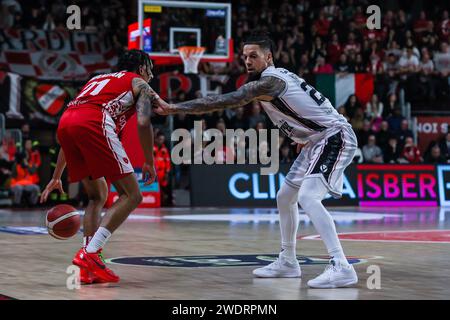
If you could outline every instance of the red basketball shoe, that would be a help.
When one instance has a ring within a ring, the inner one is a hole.
[[[83,269],[87,269],[87,271],[91,272],[96,279],[93,281],[100,282],[118,282],[120,279],[113,271],[106,267],[100,256],[101,250],[95,253],[90,253],[86,252],[85,248],[81,248],[76,254],[72,262],[76,265]]]
[[[95,277],[88,269],[84,268],[80,268],[80,283],[83,284],[90,284],[94,283],[96,279]]]

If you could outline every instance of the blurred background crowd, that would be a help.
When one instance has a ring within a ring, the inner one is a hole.
[[[374,92],[369,102],[361,104],[356,95],[351,95],[344,104],[334,106],[352,125],[358,137],[359,149],[354,161],[358,163],[421,163],[438,164],[450,162],[450,133],[446,133],[425,147],[425,152],[421,152],[412,129],[411,117],[402,112],[401,103],[408,102],[414,110],[428,110],[438,115],[450,111],[450,2],[446,1],[409,1],[405,0],[379,1],[349,0],[344,1],[328,0],[311,1],[303,0],[262,1],[242,0],[233,2],[232,32],[235,46],[235,57],[232,63],[201,63],[200,72],[206,74],[245,74],[245,67],[240,57],[242,42],[252,30],[270,31],[275,43],[275,65],[289,70],[306,79],[312,75],[321,74],[370,73],[374,76]],[[117,55],[127,48],[127,25],[136,19],[136,3],[129,4],[118,0],[107,1],[97,0],[81,1],[51,0],[0,0],[0,29],[19,28],[52,30],[66,28],[66,7],[71,4],[78,4],[82,10],[83,29],[95,32],[111,34]],[[40,179],[42,167],[51,168],[56,161],[57,147],[44,149],[25,118],[17,128],[21,133],[21,143],[13,143],[4,136],[0,146],[0,190],[12,197],[15,205],[36,205],[39,193],[46,181]],[[194,129],[194,121],[201,121],[203,129],[216,128],[223,132],[227,129],[269,129],[272,125],[257,101],[245,107],[200,116],[176,115],[173,119],[173,128]],[[182,177],[188,166],[173,166],[170,162],[170,133],[165,130],[168,119],[156,116],[155,125],[157,167],[160,184],[165,194],[164,205],[172,204],[171,188],[189,187],[189,182],[183,182]],[[378,3],[382,9],[381,30],[371,30],[366,27],[367,15],[365,11],[368,5]],[[269,150],[280,154],[280,163],[290,163],[296,158],[297,150],[286,138],[280,137],[280,150]],[[237,157],[232,151],[225,148],[220,157]],[[181,92],[173,102],[182,101],[187,97]],[[41,152],[45,153],[50,161],[41,162]],[[165,70],[164,66],[155,68],[155,75]]]

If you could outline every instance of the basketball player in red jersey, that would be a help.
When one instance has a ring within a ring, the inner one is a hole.
[[[146,185],[151,184],[156,178],[153,154],[153,130],[150,120],[152,101],[160,99],[147,83],[153,78],[151,61],[147,54],[140,50],[131,50],[125,52],[118,61],[118,72],[99,75],[89,80],[75,99],[70,102],[59,123],[57,136],[62,148],[59,154],[56,168],[52,178],[42,194],[40,203],[45,202],[51,190],[59,189],[63,193],[61,178],[66,163],[71,183],[81,181],[88,195],[89,203],[85,210],[84,223],[84,243],[73,259],[73,263],[80,267],[81,283],[106,282],[119,282],[119,277],[106,267],[101,256],[101,250],[114,231],[125,221],[128,216],[143,200],[134,171],[118,135],[132,115],[137,111],[137,127],[140,143],[144,153],[145,162],[142,166],[142,172]],[[112,183],[118,191],[119,199],[107,211],[102,220],[100,214],[108,195],[107,180]]]

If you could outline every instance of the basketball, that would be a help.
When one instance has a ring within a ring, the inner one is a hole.
[[[68,239],[74,236],[78,231],[80,227],[80,216],[75,208],[69,205],[63,204],[54,207],[50,209],[47,213],[46,220],[46,224],[49,234],[53,237],[57,239],[64,240]]]

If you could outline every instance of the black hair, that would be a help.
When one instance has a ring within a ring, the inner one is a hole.
[[[117,71],[124,70],[131,72],[137,72],[140,66],[145,66],[146,64],[151,65],[151,60],[148,54],[141,50],[133,49],[132,50],[128,50],[123,53],[120,57],[118,62]]]
[[[275,45],[268,32],[252,32],[246,39],[244,42],[244,45],[249,45],[251,44],[258,45],[263,49],[265,50],[269,50],[272,54],[273,56],[275,49]]]

